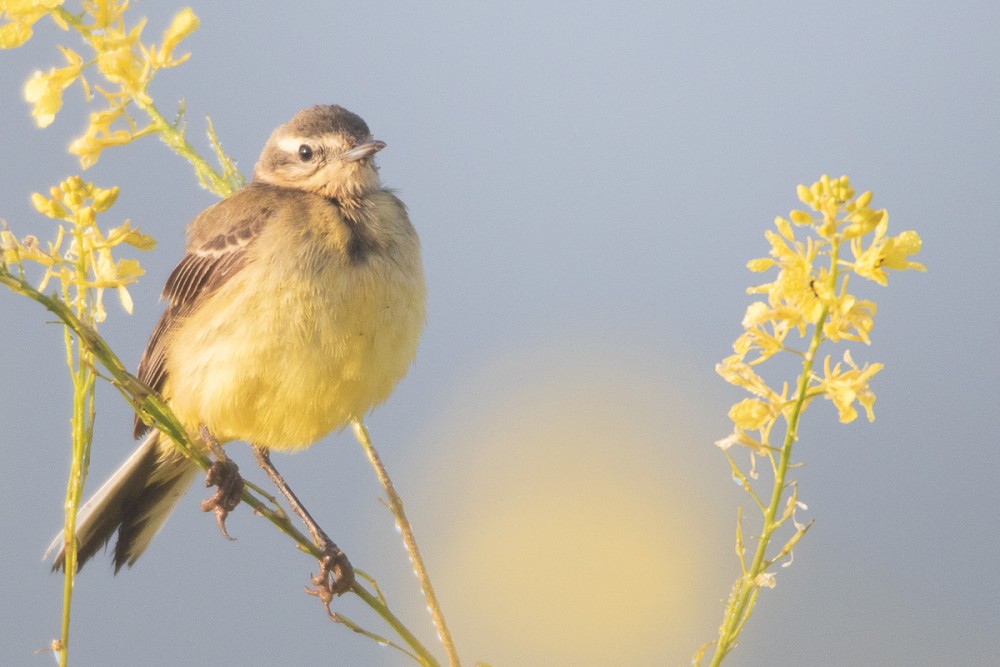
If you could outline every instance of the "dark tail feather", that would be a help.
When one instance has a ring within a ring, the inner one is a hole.
[[[173,445],[154,430],[123,464],[81,508],[77,523],[78,555],[78,569],[108,544],[113,535],[118,532],[114,554],[115,572],[119,571],[125,564],[131,566],[143,553],[193,479],[198,467],[173,449]],[[54,571],[64,567],[65,555],[64,535],[61,531],[48,548],[46,558],[55,551]],[[167,443],[161,447],[161,437]]]

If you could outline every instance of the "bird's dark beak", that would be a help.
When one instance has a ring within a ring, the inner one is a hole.
[[[371,140],[360,144],[343,154],[342,158],[344,162],[353,162],[361,160],[370,156],[386,147],[386,143],[378,140]]]

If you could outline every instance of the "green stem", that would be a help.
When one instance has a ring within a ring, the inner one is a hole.
[[[710,667],[717,667],[735,646],[739,635],[751,612],[759,590],[758,577],[768,569],[773,561],[766,560],[767,549],[776,529],[780,526],[787,475],[791,460],[793,446],[796,440],[800,417],[811,396],[809,392],[813,369],[819,346],[824,340],[823,325],[829,314],[828,307],[824,306],[814,328],[808,349],[803,356],[802,365],[784,439],[774,471],[774,483],[769,504],[763,514],[763,527],[750,567],[739,578],[729,599],[713,657]],[[831,244],[831,267],[829,278],[832,285],[836,285],[838,273],[837,262],[839,244],[835,239]],[[797,542],[800,534],[792,539]]]
[[[66,493],[64,535],[75,536],[77,518],[89,466],[94,415],[95,376],[90,367],[93,359],[87,351],[77,346],[76,367],[71,369],[74,391],[71,427],[72,431],[72,451],[71,468]],[[75,585],[75,576],[77,568],[77,544],[74,538],[67,537],[64,543],[65,549],[64,592],[61,637],[59,655],[61,667],[68,665],[68,658],[72,595]],[[71,358],[75,339],[67,327],[66,344]]]
[[[419,657],[409,651],[402,646],[383,637],[365,629],[343,614],[338,612],[329,614],[331,619],[335,622],[343,625],[349,629],[378,643],[381,645],[393,648],[417,662],[421,661]]]
[[[143,102],[133,98],[136,105],[146,113],[152,121],[154,130],[165,144],[178,155],[185,159],[192,165],[201,184],[207,189],[221,198],[228,197],[239,189],[239,185],[223,177],[202,158],[187,140],[184,132],[168,121],[151,102]]]
[[[89,465],[93,433],[95,382],[92,353],[84,347],[68,326],[64,326],[64,340],[67,362],[73,388],[73,402],[71,422],[71,460],[64,509],[64,550],[65,554],[63,600],[60,640],[58,646],[59,663],[61,667],[68,666],[72,602],[78,558],[76,535],[76,525]],[[89,318],[92,311],[91,292],[84,286],[87,276],[87,263],[81,251],[74,265],[76,292],[73,302],[76,310],[75,316],[79,319]],[[73,231],[78,248],[84,248],[85,232],[79,217],[75,217]],[[68,285],[63,282],[63,296],[67,302],[70,298]]]
[[[411,526],[405,514],[402,500],[396,491],[389,475],[372,443],[369,432],[361,420],[353,421],[354,434],[363,448],[387,496],[389,508],[395,518],[403,538],[405,547],[412,562],[435,626],[448,656],[450,667],[460,667],[460,662],[456,647],[449,631],[439,602],[434,591],[426,566],[422,557]]]
[[[766,552],[776,527],[776,520],[782,510],[782,499],[785,491],[786,477],[797,432],[798,423],[807,398],[807,393],[816,351],[823,338],[822,327],[817,327],[802,365],[802,371],[799,377],[796,395],[783,444],[780,452],[770,501],[764,513],[763,527],[750,567],[740,578],[727,606],[716,649],[710,665],[716,667],[735,646],[739,632],[747,618],[747,611],[754,593],[758,590],[757,578],[766,570],[765,564]]]
[[[386,605],[379,601],[376,596],[356,581],[351,590],[379,615],[400,637],[416,653],[421,664],[427,667],[439,667],[438,661],[416,638],[395,615],[391,613]]]

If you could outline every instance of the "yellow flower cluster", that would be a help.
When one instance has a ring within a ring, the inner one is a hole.
[[[62,8],[62,0],[0,0],[1,15],[10,21],[0,27],[0,49],[20,46],[31,37],[33,23],[48,13],[61,27],[77,31],[93,52],[93,58],[87,61],[71,49],[60,47],[67,62],[65,67],[51,69],[47,72],[35,71],[24,87],[25,100],[33,105],[32,114],[40,128],[51,124],[62,105],[62,93],[78,80],[88,100],[91,96],[91,88],[83,74],[88,67],[96,67],[107,86],[95,85],[94,89],[105,98],[108,107],[91,113],[86,133],[71,144],[70,152],[78,156],[83,168],[92,166],[106,147],[126,144],[158,129],[152,125],[140,129],[128,113],[128,106],[133,103],[144,109],[152,103],[146,91],[158,70],[178,66],[191,55],[174,56],[181,41],[198,29],[199,20],[191,9],[187,8],[178,13],[163,34],[160,46],[142,44],[141,37],[146,22],[143,18],[131,27],[126,27],[124,16],[129,4],[129,0],[92,0],[83,2],[84,13],[78,17]]]
[[[818,346],[825,341],[856,341],[868,344],[877,304],[848,293],[848,282],[852,274],[885,285],[888,270],[926,269],[909,258],[920,251],[921,239],[915,231],[906,231],[896,236],[887,236],[888,211],[871,209],[871,191],[856,196],[847,176],[833,179],[825,175],[810,187],[798,185],[797,196],[810,210],[796,210],[775,220],[776,231],[765,232],[771,249],[768,257],[752,260],[747,267],[756,273],[779,268],[774,281],[748,289],[749,293],[767,296],[747,307],[742,332],[733,345],[734,353],[717,366],[717,372],[727,381],[755,395],[734,405],[728,415],[734,424],[734,433],[717,443],[724,448],[738,443],[762,452],[771,449],[769,434],[778,417],[790,418],[797,402],[802,410],[815,396],[829,399],[837,409],[842,423],[853,421],[858,415],[854,403],[862,405],[870,421],[875,398],[868,381],[883,367],[880,363],[858,367],[846,352],[841,363],[832,364],[829,355],[824,358],[822,376],[811,370]],[[783,350],[801,356],[807,365],[794,396],[790,397],[787,383],[780,391],[772,390],[753,368]],[[796,349],[788,344],[791,332],[796,332],[807,349]],[[805,238],[796,237],[796,227],[807,229]],[[854,259],[840,256],[849,248]]]
[[[118,195],[118,188],[102,189],[74,175],[51,189],[48,197],[40,193],[33,194],[32,202],[37,210],[48,217],[68,223],[59,225],[55,241],[43,248],[33,235],[19,241],[8,229],[0,229],[0,251],[5,266],[17,266],[21,271],[26,260],[44,266],[46,271],[38,289],[43,292],[53,279],[59,282],[64,300],[74,305],[79,313],[92,311],[95,322],[101,322],[107,317],[103,304],[104,289],[115,289],[124,309],[131,314],[132,300],[126,288],[144,272],[136,259],[113,259],[112,249],[124,243],[141,250],[149,250],[155,247],[155,240],[133,228],[129,221],[104,233],[96,223],[96,216],[113,205]],[[92,289],[95,295],[92,304],[87,300]]]

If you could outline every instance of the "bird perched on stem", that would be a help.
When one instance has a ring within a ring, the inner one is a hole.
[[[334,593],[344,592],[354,580],[349,561],[316,524],[270,463],[269,450],[302,450],[385,401],[413,361],[425,317],[425,290],[418,238],[403,203],[381,183],[373,156],[386,145],[373,138],[364,120],[340,106],[307,107],[274,131],[258,159],[251,184],[199,214],[188,227],[186,253],[167,281],[163,294],[169,302],[141,359],[138,377],[160,393],[187,429],[218,456],[207,477],[220,490],[201,507],[215,511],[224,534],[224,516],[238,504],[243,483],[218,444],[236,440],[249,441],[262,468],[281,489],[327,555],[315,583],[326,582]],[[80,567],[118,533],[114,554],[115,571],[138,560],[196,474],[197,466],[179,453],[167,437],[155,430],[81,509],[77,530]],[[54,569],[64,565],[64,537],[60,533],[49,550],[57,549]],[[135,437],[142,437],[150,428],[136,418]]]

